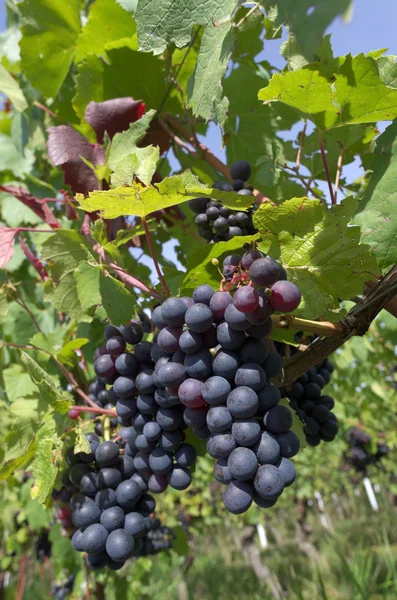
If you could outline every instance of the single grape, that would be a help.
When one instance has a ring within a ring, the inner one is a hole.
[[[202,396],[206,403],[212,405],[221,404],[225,402],[231,390],[230,384],[225,378],[217,376],[213,376],[207,379],[202,389]]]
[[[258,494],[263,498],[272,500],[275,496],[279,496],[282,492],[284,488],[284,480],[278,468],[274,465],[266,464],[258,468],[254,481],[254,487]]]
[[[231,304],[226,307],[224,316],[225,320],[229,325],[233,329],[237,331],[243,331],[248,330],[251,326],[250,322],[245,314],[236,308],[234,304]]]
[[[164,431],[171,431],[175,430],[179,428],[183,420],[183,413],[176,407],[171,408],[159,408],[156,417],[156,421]]]
[[[152,312],[152,320],[155,326],[159,329],[160,329],[164,328],[167,324],[165,320],[163,319],[162,314],[162,305],[158,305]]]
[[[260,258],[263,258],[263,254],[260,251],[256,250],[251,250],[246,252],[245,252],[241,260],[241,264],[244,270],[249,270],[250,267],[254,261]]]
[[[173,458],[172,454],[165,451],[161,448],[157,446],[151,453],[149,457],[149,464],[151,469],[154,473],[158,475],[162,475],[166,474],[171,470],[173,462]]]
[[[85,528],[92,524],[99,522],[101,514],[101,510],[99,506],[92,500],[86,497],[86,501],[77,508],[73,510],[72,518],[74,525],[80,528]]]
[[[249,336],[258,339],[265,338],[271,333],[273,326],[272,320],[270,318],[263,323],[259,325],[252,325],[245,331]]]
[[[86,562],[88,567],[93,570],[100,570],[109,565],[109,558],[106,552],[104,552],[97,554],[88,554],[86,557]]]
[[[122,335],[125,341],[129,344],[134,345],[138,344],[142,340],[143,336],[143,328],[141,323],[134,319],[122,330]]]
[[[268,381],[263,388],[258,392],[258,403],[259,401],[258,412],[261,414],[263,414],[278,404],[281,398],[280,390],[273,384]]]
[[[213,313],[214,318],[219,321],[223,319],[225,311],[228,305],[233,304],[233,298],[229,292],[218,291],[214,293],[210,300],[209,306]]]
[[[116,411],[119,417],[126,419],[130,419],[136,414],[137,410],[137,405],[136,400],[131,398],[125,399],[120,398],[116,405]]]
[[[161,315],[163,319],[169,326],[180,327],[184,325],[185,321],[185,316],[187,309],[186,303],[182,299],[174,297],[171,297],[164,301],[161,307]]]
[[[99,523],[95,523],[87,527],[84,531],[81,540],[81,545],[84,551],[88,553],[96,554],[104,551],[106,546],[106,541],[109,534],[105,527]]]
[[[151,492],[156,494],[160,494],[162,493],[167,489],[168,485],[168,481],[166,475],[160,475],[152,474],[148,481],[148,487]]]
[[[273,259],[267,256],[267,257],[258,259],[253,262],[249,270],[249,276],[254,285],[261,287],[269,287],[277,282],[280,274],[279,267],[278,263]]]
[[[217,481],[223,484],[227,485],[232,481],[232,477],[227,466],[228,457],[223,457],[218,459],[214,467],[214,476]]]
[[[126,347],[126,343],[123,337],[119,336],[115,336],[109,338],[106,344],[106,348],[110,355],[119,355],[123,353],[125,351]]]
[[[88,472],[83,475],[80,481],[80,487],[83,492],[88,496],[94,497],[98,490],[99,489],[98,484],[98,477],[96,473],[92,472]]]
[[[254,325],[261,325],[267,321],[268,321],[270,317],[272,312],[272,308],[268,302],[267,299],[260,296],[259,299],[259,304],[257,308],[253,311],[247,315],[247,319]]]
[[[278,460],[280,456],[280,447],[275,437],[266,431],[262,433],[260,438],[252,448],[256,454],[258,461],[260,465],[267,464],[275,464]]]
[[[278,497],[276,497],[272,499],[265,499],[260,496],[256,491],[254,491],[253,500],[256,505],[262,508],[266,509],[271,507],[275,505],[278,499]]]
[[[256,289],[251,286],[243,286],[245,287],[238,288],[235,293],[233,299],[233,303],[236,309],[245,314],[249,313],[253,311],[258,308],[259,304],[259,295]]]
[[[207,284],[202,284],[196,288],[193,292],[192,297],[194,302],[204,304],[209,307],[212,296],[216,293],[213,287]]]
[[[266,341],[258,339],[248,338],[242,344],[239,352],[239,356],[242,363],[251,363],[262,364],[266,359],[269,353],[269,349]]]
[[[95,360],[94,365],[94,371],[98,376],[106,379],[112,377],[116,373],[116,369],[114,361],[110,354],[105,354],[100,356]]]
[[[93,468],[89,465],[79,463],[72,466],[69,471],[68,475],[70,480],[74,486],[79,487],[82,477],[87,474],[93,472]]]
[[[241,256],[234,254],[226,257],[223,262],[223,267],[228,266],[234,266],[238,267],[240,263],[241,259]]]
[[[124,529],[134,537],[141,537],[147,533],[147,527],[146,520],[144,516],[138,512],[130,512],[125,516]]]
[[[240,179],[245,182],[248,180],[251,175],[251,166],[247,161],[243,160],[236,160],[232,165],[230,169],[230,173],[233,180]]]
[[[103,355],[108,354],[108,352],[105,345],[103,345],[101,346],[95,350],[95,351],[93,359],[95,363],[96,359]],[[90,393],[97,393],[90,389],[92,385],[96,386],[96,383],[90,385],[89,390]]]
[[[202,347],[207,349],[211,349],[217,346],[216,326],[212,325],[207,331],[201,334],[201,337]]]
[[[276,352],[270,352],[268,356],[262,365],[268,379],[269,379],[277,375],[281,370],[283,365],[283,361],[281,356]]]
[[[141,494],[141,490],[139,486],[136,482],[131,479],[120,482],[116,490],[116,495],[118,504],[123,508],[133,508],[138,500]]]
[[[209,330],[211,326],[214,318],[211,309],[206,304],[202,303],[198,303],[193,305],[187,310],[185,318],[187,326],[193,331],[197,333],[203,333]]]
[[[146,423],[143,428],[143,435],[150,441],[156,441],[161,437],[162,431],[158,423],[154,421],[153,421]]]
[[[146,513],[150,514],[154,512],[156,507],[156,502],[153,496],[149,495],[151,494],[144,493],[138,501],[136,506],[136,510],[140,513]]]
[[[97,448],[95,454],[95,459],[98,464],[102,467],[108,466],[112,466],[118,462],[119,456],[119,447],[114,442],[110,441],[103,441]]]
[[[175,455],[175,459],[178,465],[183,468],[186,468],[194,465],[196,461],[197,457],[197,453],[194,447],[190,444],[184,443],[176,450]]]
[[[135,472],[134,461],[132,457],[126,454],[121,457],[120,456],[120,461],[118,464],[118,468],[119,468],[122,475],[123,479],[127,479],[131,477]]]
[[[208,203],[208,198],[206,197],[199,197],[188,201],[189,208],[191,209],[193,213],[199,214],[205,211]]]
[[[276,438],[280,448],[280,452],[281,456],[286,458],[290,458],[294,456],[298,453],[300,447],[300,443],[299,439],[294,432],[290,431],[284,433],[273,436]]]
[[[80,412],[82,412],[78,409],[70,409],[68,412],[68,417],[73,420],[75,420],[80,416]]]
[[[279,280],[271,287],[272,294],[269,296],[268,301],[270,305],[274,310],[285,313],[292,312],[297,309],[301,300],[301,294],[299,288],[294,283],[284,280]]]
[[[207,441],[207,451],[210,456],[214,458],[227,457],[236,447],[236,443],[231,433],[221,433],[217,434],[211,434]]]
[[[134,354],[140,364],[145,364],[143,365],[151,364],[151,355],[152,343],[145,341],[141,341],[135,346],[134,350]]]
[[[253,493],[252,485],[245,481],[231,481],[227,486],[223,496],[223,501],[228,511],[234,514],[240,514],[246,512],[252,503]]]
[[[106,326],[105,331],[105,339],[108,340],[112,337],[117,336],[121,336],[122,334],[122,332],[120,328],[114,325],[109,324],[111,325]]]
[[[157,343],[159,347],[169,354],[176,352],[179,348],[179,340],[183,332],[182,327],[168,326],[160,331],[157,338]]]
[[[83,552],[84,551],[82,545],[82,539],[83,531],[79,529],[77,529],[74,533],[71,539],[73,548],[77,551],[79,552]],[[123,519],[124,517],[124,512],[123,514]]]
[[[121,483],[122,477],[120,472],[118,468],[106,467],[100,469],[97,476],[97,480],[99,489],[110,488],[114,489]]]
[[[285,433],[289,430],[292,425],[292,413],[288,408],[284,406],[279,405],[274,407],[267,412],[264,417],[264,424],[267,430],[272,433],[277,434]]]
[[[220,216],[214,221],[213,226],[214,228],[217,233],[221,233],[226,231],[229,229],[229,225],[227,219],[222,216]]]
[[[230,473],[234,479],[245,481],[254,477],[258,467],[258,461],[254,452],[248,448],[243,447],[239,447],[232,451],[228,458],[228,462],[227,465]]]
[[[135,379],[130,376],[119,376],[114,383],[113,388],[114,393],[121,398],[129,398],[133,396],[137,391],[135,384]]]
[[[200,334],[189,330],[185,330],[179,338],[179,346],[182,351],[187,354],[193,354],[201,348],[202,344],[202,339]]]
[[[235,381],[236,386],[242,386],[250,388],[256,392],[262,389],[266,382],[266,374],[262,367],[254,363],[245,363],[237,370],[234,381]]]
[[[185,406],[193,408],[197,408],[204,405],[205,402],[202,396],[202,391],[204,386],[203,382],[193,378],[187,378],[179,387],[178,392],[178,396],[180,400]]]
[[[231,413],[226,406],[214,406],[208,411],[206,420],[207,426],[211,433],[220,433],[230,431],[233,423],[233,418]]]
[[[253,419],[244,419],[240,420],[234,420],[231,431],[234,439],[236,443],[240,446],[248,447],[253,446],[260,436],[261,431],[259,423]]]
[[[98,491],[95,497],[95,502],[99,507],[102,511],[103,510],[117,505],[118,501],[116,496],[116,492],[110,488],[106,488]]]
[[[228,380],[233,380],[236,374],[240,364],[239,358],[237,354],[231,351],[223,350],[218,350],[213,360],[213,364],[212,366],[214,374],[224,378]]]
[[[106,552],[111,559],[117,562],[121,562],[127,560],[134,552],[135,546],[134,539],[130,533],[124,529],[118,529],[111,532],[108,537],[106,543]]]
[[[167,387],[174,387],[179,385],[183,382],[186,377],[186,370],[184,366],[178,363],[170,362],[161,367],[158,371],[158,377],[161,384]]]
[[[174,430],[172,431],[163,431],[160,439],[159,444],[162,449],[167,452],[174,452],[178,449],[182,442],[182,432],[179,430]],[[190,410],[186,408],[184,415],[185,417],[186,410]],[[193,410],[198,410],[196,409],[190,409]],[[205,417],[204,420],[205,423]]]
[[[295,481],[296,477],[296,471],[294,466],[292,462],[288,459],[283,457],[277,465],[279,472],[283,479],[285,486],[289,486]]]
[[[184,490],[188,488],[191,482],[192,478],[190,473],[188,469],[179,467],[173,467],[167,477],[168,478],[168,482],[170,486],[177,490]]]
[[[205,379],[212,375],[212,356],[208,349],[200,349],[199,351],[193,354],[187,355],[185,359],[185,365],[187,374],[191,377],[201,379]]]
[[[194,428],[199,428],[206,423],[206,417],[208,410],[207,406],[203,406],[199,408],[189,408],[189,407],[184,410],[183,417],[184,421],[187,426]]]
[[[239,419],[252,417],[256,414],[258,407],[258,397],[254,390],[245,386],[241,386],[232,390],[228,396],[227,401],[227,406],[232,416]]]
[[[238,191],[244,188],[245,182],[241,179],[237,179],[233,180],[232,184],[234,191]]]

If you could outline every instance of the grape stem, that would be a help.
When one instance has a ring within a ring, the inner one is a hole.
[[[363,336],[380,311],[386,306],[395,295],[397,287],[397,266],[394,266],[388,273],[369,290],[366,294],[337,325],[342,327],[341,331],[336,331],[334,335],[326,337],[322,331],[321,336],[309,344],[306,351],[297,353],[284,363],[282,373],[272,381],[279,387],[291,385],[294,381],[310,368],[329,356],[345,343],[353,336]]]
[[[327,337],[333,336],[339,333],[344,333],[345,327],[340,323],[335,323],[307,320],[289,315],[272,315],[273,328],[279,327],[285,329],[291,329],[299,331],[302,330],[306,331]]]
[[[335,181],[334,192],[335,204],[337,201],[337,196],[339,188],[340,179],[342,167],[343,159],[343,155],[342,151],[339,155],[337,165],[337,169]]]
[[[329,169],[326,156],[324,145],[323,133],[324,132],[320,131],[319,136],[319,142],[321,155],[325,173],[326,175],[330,196],[332,205],[336,204],[336,199],[333,191],[333,187]]]
[[[152,258],[153,262],[163,290],[167,297],[170,296],[170,291],[167,285],[156,257],[154,246],[148,226],[147,227],[146,217],[142,217],[141,219],[145,232],[146,237]]]
[[[103,421],[103,433],[104,441],[110,441],[110,420],[109,416],[104,416]],[[107,413],[112,413],[116,414],[115,411],[106,411],[108,412],[103,414],[107,415]]]
[[[117,414],[116,411],[105,409],[102,408],[95,404],[94,403],[94,407],[90,406],[91,407],[86,407],[78,405],[72,406],[68,409],[71,410],[76,410],[80,412],[84,412],[97,413],[103,415],[115,417],[116,416],[117,418]]]
[[[180,122],[177,117],[168,113],[162,113],[160,123],[167,125],[167,134],[170,130],[170,128],[174,129],[183,139],[187,141],[191,148],[186,148],[186,144],[178,136],[174,141],[179,145],[179,141],[181,141],[183,145],[181,147],[185,148],[194,158],[203,159],[230,181],[232,181],[229,168],[221,161],[203,144],[192,135]],[[254,188],[253,193],[256,199],[256,203],[260,204],[264,202],[271,202],[269,198],[264,195],[258,190]],[[196,153],[193,149],[196,149]]]

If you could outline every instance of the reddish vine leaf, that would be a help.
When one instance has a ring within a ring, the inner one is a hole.
[[[15,236],[18,230],[19,229],[11,229],[2,227],[4,228],[0,228],[0,268],[4,268],[11,259],[14,252],[14,248]]]
[[[137,101],[130,97],[124,97],[100,102],[91,101],[85,111],[85,119],[93,128],[96,134],[97,142],[102,145],[104,139],[104,135],[106,131],[110,139],[117,133],[128,129],[130,124],[138,120],[143,116],[146,106],[141,100]]]
[[[81,156],[94,165],[105,165],[105,150],[98,144],[91,144],[70,126],[61,125],[49,128],[49,136],[47,141],[47,145],[49,157],[54,166],[61,166],[64,172],[65,183],[72,189],[73,193],[78,193],[87,194],[91,191],[98,189],[98,182],[94,171],[83,161]]]

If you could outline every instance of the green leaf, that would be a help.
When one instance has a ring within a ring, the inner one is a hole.
[[[79,299],[86,310],[102,306],[105,312],[105,316],[113,323],[124,323],[130,320],[136,308],[136,298],[124,285],[105,271],[102,271],[100,266],[82,262],[75,274]]]
[[[79,64],[87,55],[92,54],[99,56],[106,56],[105,48],[110,43],[115,42],[122,43],[125,41],[129,46],[132,42],[137,50],[138,45],[136,33],[136,25],[132,16],[114,0],[97,0],[91,5],[87,22],[80,35],[78,41],[75,62]]]
[[[60,467],[63,463],[63,457],[62,453],[63,443],[59,437],[57,432],[56,423],[52,412],[48,412],[43,419],[43,423],[37,433],[36,440],[36,452],[32,467],[34,482],[31,492],[32,499],[36,499],[41,503],[45,505],[49,502],[58,472]]]
[[[198,247],[188,256],[186,268],[187,272],[181,284],[180,291],[180,295],[190,295],[197,286],[206,283],[213,286],[215,289],[219,289],[219,285],[222,278],[220,267],[224,258],[230,254],[235,253],[243,255],[243,248],[244,244],[249,243],[258,238],[257,234],[256,236],[237,236],[226,242],[221,242]],[[211,262],[214,258],[219,260],[219,265],[215,266]]]
[[[108,60],[106,61],[92,55],[88,56],[86,60],[78,65],[78,70],[76,92],[73,102],[74,109],[80,118],[84,117],[85,108],[91,100],[98,102],[119,97],[131,96],[137,100],[143,100],[149,108],[157,109],[162,101],[167,89],[164,73],[164,61],[155,56],[134,51],[128,48],[122,48],[107,51]],[[164,110],[173,110],[181,105],[173,97],[164,104]],[[135,74],[150,74],[150,77],[144,76],[131,76]]]
[[[396,212],[397,192],[397,146],[396,142],[397,132],[397,121],[394,121],[377,140],[374,158],[371,167],[373,172],[369,184],[359,205],[357,214],[354,221],[361,225],[361,237],[364,242],[370,245],[376,255],[378,263],[381,269],[385,269],[397,263],[397,216]]]
[[[312,120],[320,130],[326,130],[348,124],[366,123],[392,119],[397,116],[397,91],[386,86],[381,80],[377,62],[374,58],[361,54],[354,57],[348,55],[340,59],[340,68],[331,78],[328,68],[320,64],[310,64],[296,71],[284,72],[273,76],[268,86],[260,90],[258,95],[259,99],[265,102],[282,102],[293,108],[303,117]]]
[[[212,23],[207,26],[204,32],[195,70],[188,83],[187,89],[189,98],[189,103],[194,115],[202,117],[207,121],[213,120],[222,126],[226,118],[229,101],[223,96],[222,79],[225,73],[235,42],[235,38],[231,21],[220,24]]]
[[[131,124],[128,130],[115,135],[108,150],[107,159],[108,164],[113,173],[111,179],[112,187],[120,186],[131,183],[134,174],[146,185],[150,185],[159,157],[159,149],[150,145],[143,148],[137,148],[137,143],[143,139],[152,120],[155,114],[155,110],[150,110],[139,120]]]
[[[286,269],[290,280],[297,284],[302,294],[302,301],[295,314],[307,318],[314,319],[319,317],[328,309],[335,309],[339,307],[339,300],[348,300],[363,292],[365,281],[375,278],[378,272],[375,257],[369,253],[369,246],[360,244],[360,229],[349,224],[358,202],[351,198],[346,199],[339,205],[333,206],[329,209],[321,201],[304,198],[293,198],[276,207],[263,203],[254,215],[254,223],[262,238],[259,248],[281,262]]]
[[[200,3],[195,0],[176,0],[170,3],[166,0],[139,0],[135,17],[137,24],[140,50],[157,54],[163,53],[168,43],[173,42],[179,49],[190,42],[193,25],[201,25],[220,24],[230,19],[239,3],[237,0],[210,0],[204,3]]]
[[[55,233],[47,238],[43,244],[41,258],[45,261],[50,261],[50,266],[48,269],[51,275],[52,281],[46,282],[45,287],[46,299],[60,312],[64,312],[72,319],[89,321],[90,317],[86,315],[79,301],[74,271],[78,266],[81,261],[87,258],[85,247],[88,251],[88,245],[84,236],[75,231],[69,230],[62,230]]]
[[[23,15],[22,38],[20,43],[21,53],[21,67],[33,85],[47,97],[55,97],[67,75],[75,53],[77,40],[80,32],[80,0],[69,0],[65,2],[55,2],[51,0],[25,0],[17,6]]]
[[[80,194],[76,196],[81,208],[87,212],[100,211],[103,217],[112,219],[127,215],[145,216],[159,210],[185,202],[198,196],[198,195],[211,197],[229,208],[244,210],[252,204],[253,200],[252,196],[243,196],[233,192],[226,192],[206,187],[199,182],[197,178],[189,170],[184,173],[163,179],[160,183],[144,188],[135,182],[129,187],[119,187],[112,190],[91,192],[87,198]]]
[[[58,389],[53,380],[47,373],[36,361],[23,351],[21,351],[21,361],[26,367],[34,384],[38,387],[41,399],[48,405],[54,408],[59,413],[66,414],[71,404],[70,400],[66,399],[65,393]]]
[[[296,39],[297,46],[300,48],[300,53],[305,56],[308,60],[313,60],[318,51],[323,39],[325,31],[332,22],[337,16],[346,12],[351,4],[351,0],[315,0],[301,0],[298,2],[295,0],[266,0],[265,4],[266,8],[275,5],[277,6],[277,18],[272,13],[272,20],[279,25],[284,24],[292,31]]]
[[[4,385],[10,402],[13,402],[20,398],[25,398],[34,393],[37,392],[37,386],[31,379],[29,375],[19,363],[15,363],[3,370]]]
[[[17,111],[23,112],[28,106],[26,99],[18,83],[4,67],[5,66],[0,65],[0,90],[11,102]]]
[[[7,460],[1,465],[0,470],[0,481],[6,480],[11,475],[16,471],[20,469],[24,469],[32,460],[36,453],[36,443],[33,439],[23,454],[15,458]]]
[[[23,154],[18,150],[11,137],[0,133],[0,171],[10,171],[18,178],[23,178],[24,175],[31,172],[34,164],[34,154],[30,149],[26,148]]]
[[[63,364],[68,367],[72,368],[76,366],[80,360],[80,356],[74,351],[81,348],[85,345],[89,343],[89,339],[85,338],[75,338],[62,347],[62,348],[57,354],[57,359]]]
[[[62,347],[63,341],[63,335],[67,332],[60,330],[52,333],[46,334],[42,332],[37,333],[32,337],[30,338],[29,343],[55,356]]]

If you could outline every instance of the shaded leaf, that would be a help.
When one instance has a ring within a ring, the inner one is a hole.
[[[119,132],[127,130],[130,124],[142,118],[145,110],[145,104],[140,101],[136,101],[132,98],[117,98],[99,103],[92,101],[88,104],[85,113],[85,119],[93,128],[96,134],[97,142],[102,144],[104,140],[105,131],[111,140]]]
[[[52,378],[47,373],[33,358],[23,351],[21,351],[21,361],[26,367],[30,375],[31,379],[37,386],[41,397],[44,402],[48,404],[58,412],[62,414],[66,414],[71,404],[71,403],[60,389],[58,389]]]
[[[333,206],[329,209],[321,201],[304,198],[295,198],[275,207],[263,203],[256,212],[254,218],[254,223],[262,238],[259,248],[281,262],[288,274],[289,278],[297,284],[302,294],[302,301],[295,314],[307,318],[314,319],[324,314],[325,309],[339,309],[339,300],[349,300],[363,291],[365,281],[376,278],[378,272],[375,258],[369,253],[369,246],[360,244],[360,228],[348,225],[358,202],[351,198],[345,200],[339,205]]]
[[[0,228],[0,268],[4,268],[11,259],[13,255],[14,251],[14,247],[15,237],[17,231],[16,229]]]
[[[47,141],[47,145],[49,157],[54,166],[61,166],[64,172],[65,178],[65,183],[69,185],[74,193],[80,193],[87,194],[88,192],[98,188],[98,182],[95,173],[81,158],[82,157],[94,165],[105,165],[105,152],[103,148],[97,144],[91,144],[70,126],[61,125],[49,128],[49,136]]]
[[[48,412],[43,419],[43,423],[36,435],[36,452],[32,467],[34,482],[31,492],[32,499],[36,499],[41,503],[46,505],[49,501],[53,490],[60,466],[63,464],[63,457],[62,453],[63,443],[58,434],[55,420],[52,412]]]
[[[33,439],[23,454],[15,458],[7,460],[1,465],[0,470],[0,481],[6,480],[11,475],[16,471],[20,469],[24,469],[32,460],[36,453],[36,443]]]
[[[12,76],[4,67],[3,65],[0,65],[0,90],[12,103],[16,110],[20,111],[24,111],[28,106],[26,99],[18,83]]]

